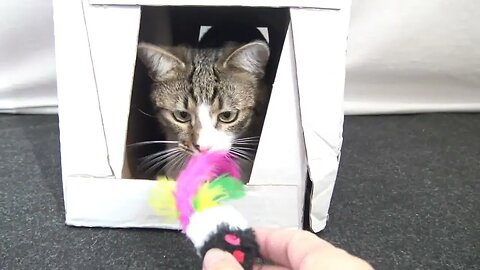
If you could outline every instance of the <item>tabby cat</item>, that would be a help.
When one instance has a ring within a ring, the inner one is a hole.
[[[196,152],[221,150],[228,151],[230,155],[239,162],[243,182],[248,182],[267,107],[270,88],[264,78],[270,54],[269,46],[265,40],[256,38],[248,42],[240,43],[231,39],[226,42],[212,42],[207,47],[208,41],[195,47],[186,46],[164,47],[142,42],[138,46],[139,58],[145,66],[152,81],[150,96],[161,129],[165,134],[167,149],[152,156],[158,162],[163,161],[164,165],[160,173],[175,178],[187,157]],[[211,30],[206,35],[209,39],[218,41]]]

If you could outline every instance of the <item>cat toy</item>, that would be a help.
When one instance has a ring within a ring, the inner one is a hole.
[[[247,270],[252,269],[259,250],[254,232],[240,212],[231,206],[222,205],[222,202],[241,198],[245,195],[244,184],[239,180],[240,176],[238,167],[233,159],[224,152],[202,152],[192,156],[177,177],[176,181],[165,177],[160,177],[150,194],[150,204],[158,214],[173,221],[178,220],[181,226],[182,231],[192,242],[199,256],[203,259],[208,250],[217,248],[231,253],[240,264]]]

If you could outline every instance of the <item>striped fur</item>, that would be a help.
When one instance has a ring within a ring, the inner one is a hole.
[[[222,48],[214,49],[204,49],[180,47],[173,47],[167,48],[145,43],[140,43],[138,48],[139,56],[147,68],[153,81],[150,96],[153,104],[157,111],[158,121],[168,140],[178,140],[181,147],[188,153],[208,149],[229,151],[235,139],[260,135],[268,100],[269,90],[263,79],[269,56],[268,45],[262,41],[256,41],[243,45],[231,43]],[[251,162],[241,162],[243,179],[248,179],[251,168]],[[206,117],[201,118],[198,111],[207,108],[210,118]],[[237,115],[232,122],[225,122],[226,116]],[[175,177],[178,171],[167,172],[168,176]],[[252,151],[252,160],[256,152]],[[189,115],[184,120],[185,112]]]

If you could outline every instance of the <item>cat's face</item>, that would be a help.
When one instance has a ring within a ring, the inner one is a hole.
[[[188,152],[221,150],[230,151],[234,143],[242,138],[260,135],[267,104],[268,92],[263,81],[263,77],[269,56],[269,49],[267,44],[261,41],[256,41],[242,46],[230,44],[221,49],[190,49],[181,47],[163,48],[144,43],[139,43],[139,57],[148,69],[149,74],[153,81],[151,91],[151,99],[157,112],[159,124],[169,140],[178,141],[178,146]]]

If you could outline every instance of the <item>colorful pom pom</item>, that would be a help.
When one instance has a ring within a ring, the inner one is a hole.
[[[184,168],[180,173],[176,181],[164,177],[160,177],[157,184],[152,190],[150,194],[149,204],[154,208],[157,214],[167,218],[170,222],[178,219],[184,232],[188,225],[190,216],[196,211],[201,211],[211,207],[218,206],[222,201],[241,198],[245,193],[244,188],[244,184],[238,179],[240,175],[236,163],[224,152],[208,152],[206,153],[196,154],[191,157]]]
[[[190,216],[194,213],[193,202],[195,196],[203,183],[210,181],[215,178],[225,174],[238,179],[240,175],[236,163],[230,158],[226,152],[207,152],[205,153],[200,153],[192,156],[185,167],[180,173],[177,179],[177,186],[174,194],[177,208],[179,212],[179,221],[183,231],[185,232],[185,230],[188,225]]]
[[[194,244],[198,254],[203,258],[208,250],[212,248],[219,248],[231,253],[244,268],[248,270],[253,269],[254,260],[258,255],[258,247],[253,230],[249,226],[245,218],[231,206],[221,205],[221,203],[227,200],[239,199],[245,195],[244,183],[239,180],[239,170],[234,161],[225,152],[209,152],[197,154],[191,157],[181,172],[176,181],[163,177],[159,178],[155,187],[151,190],[149,203],[155,209],[156,213],[167,218],[172,221],[179,220],[182,230]]]

